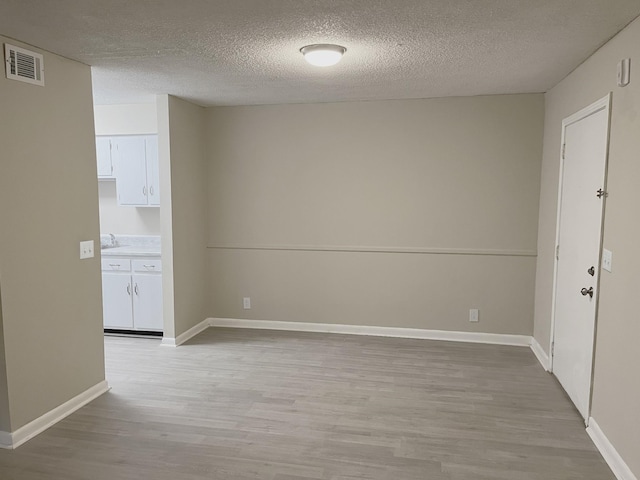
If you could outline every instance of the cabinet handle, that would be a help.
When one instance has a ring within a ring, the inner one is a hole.
[[[126,288],[128,295],[131,295],[131,287],[130,289],[131,285],[129,284],[127,284],[127,288]]]
[[[154,191],[153,186],[150,186],[149,190],[150,194],[151,195],[153,196],[154,195]]]
[[[148,265],[144,264],[146,265],[142,265],[146,268],[154,269],[155,267],[155,265]]]
[[[143,195],[147,196],[145,195],[147,195],[147,190],[146,186],[143,186]]]
[[[113,268],[118,268],[118,270],[121,265],[119,264],[109,264],[109,266]]]
[[[139,295],[138,286],[136,282],[134,289],[136,295]]]

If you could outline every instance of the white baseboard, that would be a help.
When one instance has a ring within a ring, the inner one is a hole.
[[[601,429],[595,420],[591,417],[589,420],[589,425],[587,428],[587,432],[608,465],[618,480],[638,480],[631,470]]]
[[[497,334],[418,329],[370,326],[292,322],[235,319],[215,318],[209,318],[211,327],[224,327],[254,329],[281,330],[304,332],[330,333],[407,338],[476,343],[519,346],[531,346],[531,337],[524,335]]]
[[[540,363],[547,372],[550,372],[550,359],[548,355],[544,350],[537,340],[533,336],[531,342],[531,349],[537,358]]]
[[[11,449],[19,448],[18,447],[73,413],[90,402],[106,392],[110,389],[106,381],[102,381],[73,398],[20,428],[14,432],[0,432],[0,448]]]
[[[210,319],[206,319],[201,322],[175,338],[168,337],[164,337],[161,343],[161,346],[168,347],[176,347],[184,343],[197,335],[206,329],[210,326]]]

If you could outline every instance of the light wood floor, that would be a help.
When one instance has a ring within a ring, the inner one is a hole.
[[[159,340],[106,337],[107,377],[113,390],[14,451],[0,451],[0,479],[5,480],[144,480],[256,479],[279,480],[310,479],[340,480],[357,479],[414,480],[466,479],[616,480],[587,436],[581,419],[553,377],[544,372],[527,348],[339,335],[222,329],[209,329],[181,348],[158,348]]]

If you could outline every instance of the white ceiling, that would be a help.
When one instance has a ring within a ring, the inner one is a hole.
[[[205,106],[225,105],[317,102],[546,92],[640,13],[640,0],[103,0],[0,0],[0,33],[93,66],[95,103],[134,103],[154,100],[154,94],[169,93]],[[337,43],[349,49],[340,64],[324,69],[308,66],[299,51],[302,46],[315,43]]]

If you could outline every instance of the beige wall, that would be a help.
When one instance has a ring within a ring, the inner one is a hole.
[[[0,131],[2,158],[0,165],[0,274],[2,280],[2,318],[11,426],[15,430],[104,380],[104,362],[101,299],[101,283],[99,257],[80,261],[79,256],[79,241],[92,240],[99,246],[98,204],[92,100],[91,72],[89,67],[46,52],[42,52],[46,71],[46,87],[39,87],[0,77],[0,103],[2,107],[3,127]]]
[[[165,320],[165,336],[175,338],[207,318],[207,271],[205,261],[206,254],[207,210],[207,175],[205,129],[205,112],[203,108],[172,96],[163,95],[158,97],[161,183],[163,195],[162,211],[163,277]]]
[[[613,91],[612,118],[608,186],[609,195],[606,206],[604,237],[604,247],[613,251],[613,273],[603,272],[601,277],[600,300],[598,318],[592,415],[635,474],[640,478],[640,457],[637,452],[640,441],[640,383],[636,368],[640,363],[640,352],[637,347],[640,330],[637,309],[637,280],[640,269],[640,256],[637,239],[640,234],[637,207],[640,203],[640,190],[637,185],[640,174],[640,121],[638,117],[640,105],[640,79],[637,69],[632,70],[633,80],[630,86],[620,89],[616,84],[616,65],[621,59],[631,57],[636,67],[640,58],[640,19],[634,22],[546,95],[545,135],[540,206],[539,241],[535,311],[535,337],[548,352],[551,330],[551,306],[559,169],[559,158],[562,120],[577,111]]]
[[[156,96],[158,131],[158,145],[160,188],[162,193],[160,210],[160,222],[162,247],[161,251],[162,269],[163,332],[164,338],[175,338],[175,320],[174,279],[173,267],[174,267],[172,187],[171,174],[171,156],[170,133],[169,104],[169,95],[165,94]]]
[[[160,235],[160,212],[158,208],[126,207],[119,206],[117,202],[116,185],[114,181],[99,181],[100,232],[105,233],[140,235]],[[157,108],[155,104],[128,104],[124,105],[94,105],[94,116],[96,135],[130,135],[157,134],[158,130]]]
[[[3,332],[2,309],[2,293],[0,288],[0,432],[10,432],[11,428],[7,386],[4,337]]]
[[[543,95],[522,95],[377,102],[213,108],[208,110],[209,164],[209,262],[212,281],[210,312],[218,317],[351,324],[519,334],[531,334],[543,117]],[[468,323],[469,308],[481,309],[479,324]],[[243,296],[252,298],[252,310],[242,310]]]

